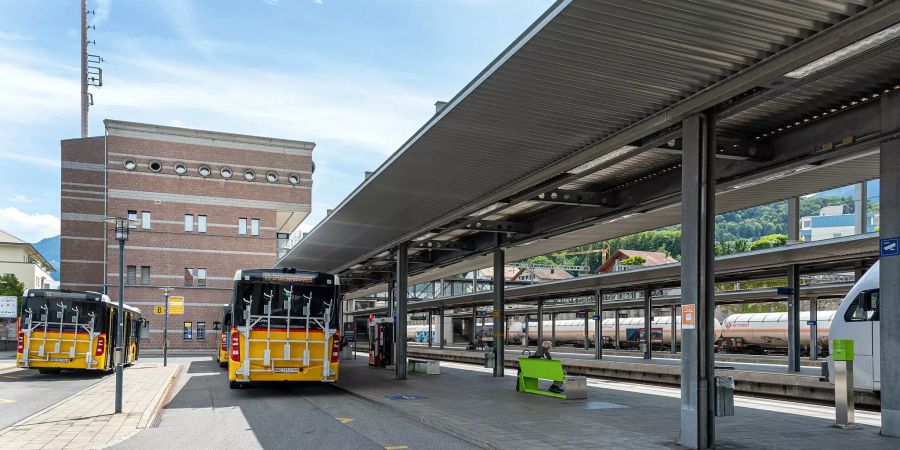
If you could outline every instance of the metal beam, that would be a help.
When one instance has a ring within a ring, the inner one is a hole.
[[[615,349],[620,351],[620,341],[619,337],[620,329],[619,314],[620,314],[618,309],[614,309],[615,319],[614,325],[615,331]]]
[[[856,201],[854,214],[855,220],[855,234],[866,233],[868,223],[867,222],[867,213],[868,208],[867,199],[868,195],[867,190],[867,182],[863,181],[855,186],[855,193]]]
[[[787,274],[788,285],[790,292],[787,302],[788,318],[788,372],[800,372],[800,270],[798,265],[790,265]]]
[[[555,313],[551,313],[551,345],[555,348],[557,344],[556,329],[556,324],[557,314]]]
[[[508,221],[481,220],[465,225],[464,229],[475,231],[495,233],[522,233],[526,234],[530,233],[531,229],[528,225],[516,222]]]
[[[439,345],[440,349],[445,349],[445,308],[442,306],[439,311],[440,311],[439,320],[440,320],[439,325],[439,334],[440,332]]]
[[[644,359],[652,359],[652,326],[653,322],[652,307],[652,294],[651,289],[648,287],[644,289],[644,340],[645,350],[644,355]]]
[[[584,320],[583,341],[585,350],[589,349],[589,323],[590,317],[589,310],[584,310]]]
[[[539,348],[542,344],[544,339],[543,328],[544,315],[543,310],[543,300],[537,300],[537,313],[538,317],[537,326],[537,344]]]
[[[787,222],[788,244],[800,242],[800,204],[799,197],[792,197],[786,200],[787,206]]]
[[[407,311],[408,289],[408,266],[407,262],[408,254],[408,250],[407,243],[398,244],[396,256],[397,257],[396,272],[397,298],[396,338],[397,342],[396,377],[399,381],[407,379],[407,362],[406,358],[407,352]]]
[[[547,192],[542,192],[529,200],[544,203],[577,206],[591,206],[614,207],[618,205],[617,197],[611,193],[606,193],[558,189],[554,189]]]
[[[881,434],[887,436],[900,437],[900,382],[900,344],[900,327],[896,326],[900,321],[900,256],[880,258],[880,298],[879,302],[880,328],[880,356],[881,404]],[[900,237],[900,141],[895,140],[881,145],[880,158],[880,215],[880,235],[882,239]],[[881,118],[880,123],[883,131],[900,131],[900,91],[895,90],[881,97]]]
[[[682,210],[682,314],[687,317],[685,309],[693,309],[693,316],[682,324],[681,405],[679,444],[689,448],[707,449],[715,447],[715,397],[713,340],[714,336],[714,298],[715,264],[714,253],[715,231],[715,119],[711,112],[689,116],[683,123],[684,143],[681,198]]]
[[[818,322],[817,324],[818,316],[818,297],[809,299],[809,317],[810,323],[809,327],[810,343],[810,360],[817,360],[819,352],[818,347]]]
[[[505,259],[505,250],[502,248],[497,248],[493,253],[493,265],[494,279],[493,288],[494,292],[493,317],[494,324],[505,323],[504,302],[505,279],[504,277]],[[504,327],[494,327],[494,347],[495,364],[493,374],[494,377],[504,377],[504,362],[505,332]]]
[[[670,338],[671,343],[670,354],[676,354],[677,352],[677,305],[672,304],[671,309],[671,321],[670,326],[671,340]]]

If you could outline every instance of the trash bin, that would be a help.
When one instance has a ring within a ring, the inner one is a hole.
[[[494,368],[495,366],[495,356],[493,352],[492,351],[488,351],[484,353],[484,367],[487,368]]]
[[[733,399],[735,385],[733,376],[715,376],[716,384],[716,416],[734,416],[734,397]]]

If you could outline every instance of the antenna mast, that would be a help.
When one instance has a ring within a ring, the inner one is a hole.
[[[92,66],[89,64],[98,64],[103,62],[103,58],[95,55],[88,54],[87,48],[89,44],[95,44],[95,41],[89,41],[87,33],[89,29],[95,29],[95,25],[87,26],[87,14],[96,14],[93,10],[87,10],[87,0],[81,0],[81,100],[81,138],[88,137],[88,113],[89,107],[93,105],[93,100],[92,95],[88,91],[89,86],[102,87],[102,69],[97,66]]]

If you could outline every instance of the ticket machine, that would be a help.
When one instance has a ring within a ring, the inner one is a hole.
[[[386,367],[392,364],[393,356],[394,333],[393,324],[391,318],[370,318],[368,323],[369,349],[369,365],[377,367]]]

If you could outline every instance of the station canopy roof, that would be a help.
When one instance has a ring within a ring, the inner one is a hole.
[[[557,2],[467,85],[275,265],[340,274],[349,299],[382,291],[395,269],[391,252],[400,242],[410,242],[410,284],[490,266],[490,251],[501,245],[510,261],[680,222],[680,124],[687,116],[709,110],[716,118],[720,157],[717,161],[717,212],[731,211],[878,177],[878,95],[895,87],[900,69],[900,4],[896,1],[811,1],[731,0],[691,2],[573,0]]]

